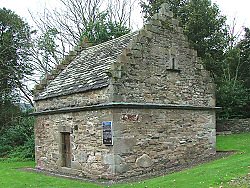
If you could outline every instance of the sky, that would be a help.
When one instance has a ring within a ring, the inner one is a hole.
[[[250,27],[250,13],[249,9],[250,5],[250,0],[236,0],[238,1],[230,0],[212,0],[212,2],[216,3],[219,7],[223,15],[226,15],[228,19],[228,24],[232,25],[234,17],[235,19],[236,17],[237,29],[237,30],[241,30],[242,26]],[[33,24],[28,10],[29,10],[34,13],[38,12],[42,12],[42,11],[45,6],[48,7],[56,8],[57,4],[56,5],[56,0],[0,0],[0,8],[5,7],[14,11],[19,15],[22,17],[31,25]],[[139,27],[143,24],[141,23],[137,23],[134,20],[135,27]],[[138,13],[133,17],[137,17],[136,18],[135,20],[141,20],[137,18],[139,14]],[[135,9],[138,10],[138,8]],[[138,21],[141,22],[143,21]],[[140,28],[135,28],[138,29]]]
[[[46,7],[55,7],[56,5],[56,0],[0,0],[0,7],[2,8],[4,7],[10,9],[23,18],[30,24],[32,25],[32,20],[29,11],[36,13],[37,12],[42,12],[45,6]]]
[[[238,30],[242,30],[242,26],[249,27],[250,29],[250,13],[249,9],[250,5],[250,0],[215,0],[211,1],[213,2],[220,6],[219,7],[223,15],[226,15],[228,19],[228,24],[231,26],[235,17],[236,25],[237,23],[237,28]]]

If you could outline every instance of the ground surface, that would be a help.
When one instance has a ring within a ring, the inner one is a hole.
[[[236,178],[233,179],[224,186],[224,188],[233,188],[231,187],[238,188],[249,188],[250,186],[250,174],[244,177]]]
[[[152,188],[156,187],[158,188],[163,187],[170,188],[174,187],[187,188],[205,187],[204,188],[218,187],[229,188],[235,187],[246,188],[250,187],[250,134],[238,134],[234,135],[220,136],[217,139],[217,150],[237,150],[238,152],[232,155],[204,164],[185,170],[167,175],[163,175],[156,178],[130,183],[116,184],[110,187],[137,187],[146,188],[144,187]],[[101,187],[106,187],[108,186],[91,183],[48,176],[38,173],[21,171],[20,168],[27,167],[34,167],[34,162],[24,162],[2,161],[0,164],[0,188],[21,188],[25,187],[44,188],[73,188],[84,187],[88,188]]]

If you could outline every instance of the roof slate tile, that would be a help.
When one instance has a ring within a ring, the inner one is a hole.
[[[109,78],[106,72],[111,68],[111,64],[117,60],[117,56],[122,53],[123,49],[127,47],[129,43],[132,39],[138,32],[133,32],[112,40],[103,43],[86,49],[81,52],[59,75],[47,85],[47,87],[35,97],[35,100],[40,100],[48,98],[77,93],[100,88],[105,87],[109,85]]]

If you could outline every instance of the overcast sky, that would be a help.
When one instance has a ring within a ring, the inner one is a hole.
[[[243,26],[250,27],[250,9],[249,11],[250,4],[250,0],[236,0],[238,1],[232,0],[212,0],[212,2],[214,2],[218,4],[222,13],[223,14],[227,16],[228,20],[228,24],[232,23],[233,18],[236,18],[237,24],[237,28],[240,29],[242,25]],[[0,8],[5,7],[14,11],[19,15],[24,18],[31,24],[32,21],[29,14],[28,10],[30,10],[33,12],[42,12],[42,11],[45,6],[49,7],[53,7],[56,8],[56,0],[0,0]],[[138,23],[139,27],[142,24]]]

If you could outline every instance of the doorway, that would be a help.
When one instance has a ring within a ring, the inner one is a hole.
[[[71,166],[71,149],[70,144],[71,146],[70,141],[70,133],[64,132],[62,134],[61,132],[62,140],[62,165],[63,167],[67,167],[70,168]]]

